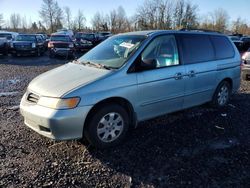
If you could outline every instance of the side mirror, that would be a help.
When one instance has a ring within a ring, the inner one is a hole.
[[[157,63],[156,59],[143,59],[145,60],[141,60],[140,69],[143,70],[151,70],[156,68],[157,67]]]

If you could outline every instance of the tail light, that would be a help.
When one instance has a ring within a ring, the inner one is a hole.
[[[247,52],[245,52],[242,56],[242,60],[245,60],[247,55]]]
[[[50,42],[48,44],[48,48],[53,48],[54,46],[54,44]]]

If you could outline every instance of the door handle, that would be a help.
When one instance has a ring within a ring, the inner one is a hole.
[[[195,77],[196,74],[194,70],[192,70],[188,72],[188,76],[191,77]]]
[[[179,80],[183,78],[183,77],[182,73],[178,72],[180,73],[176,73],[174,77],[176,79],[174,80]]]

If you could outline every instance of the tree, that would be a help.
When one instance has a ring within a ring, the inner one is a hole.
[[[55,30],[63,28],[62,19],[63,21],[63,11],[59,6],[57,2],[55,2],[55,8],[54,12],[55,11],[54,26]]]
[[[218,9],[213,12],[209,13],[205,18],[201,24],[201,27],[204,29],[206,29],[218,31],[223,33],[224,32],[225,32],[229,24],[229,17],[227,12],[223,9]]]
[[[14,13],[10,15],[10,24],[11,28],[15,31],[18,31],[19,26],[20,28],[21,19],[20,15],[15,13]]]
[[[72,25],[72,16],[70,8],[67,6],[63,8],[65,9],[64,10],[66,18],[65,17],[68,29],[71,29]]]
[[[56,31],[56,29],[61,28],[62,28],[63,11],[62,10],[59,6],[57,2],[58,1],[52,0],[43,0],[43,3],[40,11],[39,12],[40,16],[42,20],[48,27],[51,31],[52,32]]]
[[[249,35],[250,33],[250,26],[249,28],[245,20],[243,20],[239,17],[234,21],[232,23],[232,32],[236,34],[242,34]]]
[[[109,23],[108,18],[110,17],[106,16],[106,17],[103,15],[99,13],[101,12],[96,12],[92,19],[92,25],[94,30],[99,31],[101,30],[106,31],[108,30],[108,21]]]
[[[4,23],[4,21],[3,14],[0,14],[0,29],[3,27]]]
[[[33,22],[30,29],[32,32],[38,32],[38,27],[36,22]]]
[[[26,16],[23,16],[22,19],[21,24],[22,22],[22,30],[25,32],[27,30],[28,26],[27,25],[27,21]]]
[[[229,21],[229,16],[227,12],[223,9],[218,9],[214,11],[212,15],[213,21],[215,24],[215,30],[222,32],[226,32],[225,31],[227,28]]]
[[[79,9],[76,17],[75,18],[75,27],[78,31],[82,31],[80,30],[84,29],[84,24],[85,26],[86,19],[82,11]]]
[[[118,33],[128,31],[130,30],[130,24],[126,15],[126,13],[123,7],[121,6],[120,6],[116,9],[118,10],[113,10],[111,11],[109,16],[106,16],[106,18],[102,18],[103,20],[104,25],[106,23],[104,22],[109,23],[111,32],[114,33]],[[102,28],[107,30],[109,28]],[[107,21],[108,20],[110,21]]]

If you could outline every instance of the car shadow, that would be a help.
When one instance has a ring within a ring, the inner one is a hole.
[[[250,123],[250,119],[248,113],[244,112],[250,106],[250,94],[238,94],[232,98],[229,105],[221,109],[214,109],[205,105],[186,110],[140,123],[137,129],[131,131],[125,142],[119,146],[108,150],[99,150],[92,148],[88,149],[93,158],[97,158],[104,164],[116,171],[126,175],[131,181],[131,186],[153,186],[157,187],[180,186],[190,187],[205,186],[210,186],[214,187],[221,186],[225,187],[247,183],[250,176],[249,162],[248,160],[249,154],[245,151],[249,151],[250,137],[250,131],[249,127]]]

